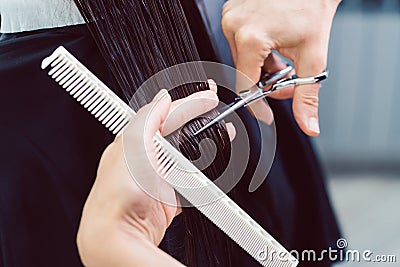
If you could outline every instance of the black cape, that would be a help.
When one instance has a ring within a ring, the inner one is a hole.
[[[1,129],[0,148],[0,266],[7,267],[46,266],[81,266],[75,240],[83,205],[93,183],[101,154],[105,147],[113,140],[113,136],[95,119],[40,69],[40,61],[62,44],[91,70],[112,88],[116,88],[95,44],[85,26],[66,27],[15,34],[2,34],[0,41],[0,125]],[[340,235],[326,192],[320,167],[309,140],[297,127],[291,113],[290,102],[270,102],[274,111],[278,135],[277,153],[268,178],[256,192],[248,193],[248,180],[245,176],[235,190],[239,192],[236,200],[257,221],[289,249],[301,250],[314,248],[318,251],[333,246]],[[204,60],[216,59],[197,8],[192,1],[182,1],[201,54]],[[160,246],[179,259],[182,258],[182,229],[179,216],[167,232],[165,240]],[[244,252],[238,248],[235,252],[237,266],[259,266]],[[257,130],[253,130],[251,142],[253,162],[257,162],[257,147],[260,141]],[[246,111],[240,111],[249,129],[255,128],[255,122]],[[307,263],[303,266],[323,266],[325,263]],[[221,94],[221,100],[230,101],[232,96]],[[254,163],[246,170],[251,173]]]

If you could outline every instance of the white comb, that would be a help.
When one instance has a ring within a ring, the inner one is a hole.
[[[82,64],[61,45],[51,56],[43,60],[41,67],[44,69],[50,66],[51,68],[48,74],[78,101],[83,106],[113,133],[118,135],[136,113],[131,108]]]
[[[256,222],[187,159],[160,135],[156,135],[154,139],[158,160],[158,171],[174,188],[177,192],[187,200],[263,266],[274,267],[296,267],[299,261],[293,256]],[[63,47],[59,47],[54,53],[42,61],[42,70],[50,66],[49,75],[57,82],[111,131],[115,134],[121,133],[124,127],[136,113]]]

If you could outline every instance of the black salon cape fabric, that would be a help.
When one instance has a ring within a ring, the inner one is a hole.
[[[244,108],[237,111],[245,125],[249,136],[251,153],[248,166],[242,178],[231,194],[232,198],[284,246],[289,250],[294,250],[300,253],[304,250],[314,250],[318,258],[322,251],[330,248],[337,249],[336,242],[341,236],[325,187],[323,173],[309,138],[300,129],[297,125],[292,114],[291,101],[276,101],[269,99],[268,101],[274,113],[277,138],[277,149],[273,164],[266,180],[259,189],[252,193],[248,191],[251,178],[258,161],[262,141],[260,131],[268,131],[266,125],[258,124],[254,118]],[[207,61],[218,61],[229,62],[230,59],[222,58],[214,53],[205,27],[199,27],[203,22],[198,9],[193,7],[192,1],[182,1],[183,6],[201,58]],[[184,258],[182,247],[183,234],[181,230],[183,226],[182,218],[178,216],[173,223],[166,235],[161,245],[169,250],[178,259]],[[234,266],[261,266],[237,245],[232,253],[233,257],[232,261]],[[301,262],[298,266],[302,267],[325,266],[331,266],[330,260],[326,257],[322,260],[317,262],[309,261]],[[226,103],[231,103],[235,97],[230,91],[218,89],[219,99]],[[199,266],[206,266],[199,256]],[[217,21],[208,21],[208,23],[220,23]],[[220,256],[219,252],[215,250],[215,255]],[[200,5],[203,0],[196,0]],[[219,8],[216,0],[215,8]]]
[[[76,26],[66,28],[38,31],[27,33],[2,35],[0,43],[0,125],[1,129],[0,148],[0,266],[9,267],[50,266],[81,266],[75,242],[82,207],[96,176],[96,168],[103,150],[113,139],[106,129],[41,69],[41,60],[48,56],[62,43],[67,48],[100,77],[108,77],[105,66],[85,26]]]
[[[67,27],[16,34],[2,34],[0,42],[0,125],[1,129],[0,148],[0,267],[49,266],[81,266],[75,240],[83,205],[96,176],[96,171],[103,149],[113,140],[113,136],[94,118],[40,69],[40,62],[60,45],[64,46],[91,70],[111,87],[116,88],[95,44],[85,26]],[[278,133],[278,144],[276,157],[268,178],[256,192],[248,193],[248,179],[244,177],[235,190],[238,197],[236,201],[257,221],[289,249],[325,249],[329,246],[335,246],[335,242],[340,236],[333,213],[326,194],[322,174],[308,138],[303,135],[294,122],[289,102],[272,102]],[[201,25],[197,11],[190,1],[184,1],[186,11],[201,54],[206,60],[215,57]],[[167,232],[161,247],[179,259],[183,258],[181,219],[177,217]],[[234,248],[235,266],[259,266],[255,261],[239,248]],[[247,171],[249,175],[257,161],[258,133],[251,131],[252,162]],[[245,110],[240,110],[241,117],[246,119],[248,130],[257,129],[255,122]],[[330,263],[305,263],[305,266],[328,266]],[[231,95],[221,95],[221,100],[230,101]]]

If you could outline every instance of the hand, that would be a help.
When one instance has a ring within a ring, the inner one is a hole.
[[[171,99],[166,90],[162,90],[151,103],[139,110],[125,130],[122,136],[116,138],[114,142],[107,147],[102,156],[98,170],[97,177],[84,207],[77,239],[78,246],[81,257],[86,266],[181,266],[181,264],[157,248],[163,237],[166,229],[178,211],[177,205],[167,205],[147,195],[136,183],[132,173],[139,174],[157,187],[160,197],[168,199],[168,203],[176,202],[176,197],[173,188],[164,182],[152,166],[156,161],[153,138],[157,131],[172,131],[178,128],[188,121],[216,107],[218,103],[218,98],[216,94],[216,86],[211,86],[212,90],[199,92],[180,100],[171,103]],[[133,162],[130,166],[134,171],[127,168],[123,151],[123,140],[128,140],[133,152]],[[182,111],[187,111],[185,115],[181,115]],[[171,112],[176,109],[180,112]],[[186,108],[190,105],[190,111]],[[231,131],[230,135],[235,136]]]
[[[246,75],[254,82],[258,81],[262,70],[271,66],[271,60],[276,61],[271,54],[273,49],[277,50],[284,56],[291,59],[295,64],[296,73],[300,77],[307,77],[319,74],[326,69],[329,38],[332,21],[340,0],[229,0],[225,5],[223,10],[222,27],[231,49],[234,61],[238,70]],[[310,136],[315,136],[319,134],[318,109],[318,98],[319,84],[298,86],[293,93],[293,110],[295,118],[301,129]],[[290,88],[277,94],[281,96],[291,95]]]

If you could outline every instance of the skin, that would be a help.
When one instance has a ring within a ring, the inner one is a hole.
[[[160,182],[162,178],[152,167],[156,161],[152,138],[157,131],[166,134],[178,128],[187,121],[217,106],[216,86],[212,86],[212,90],[195,94],[183,100],[173,102],[164,89],[149,105],[142,108],[132,120],[122,136],[109,145],[103,154],[95,182],[84,207],[77,238],[79,253],[84,264],[91,267],[114,266],[182,266],[179,262],[157,248],[173,218],[179,211],[178,205],[167,205],[147,195],[136,184],[127,167],[123,153],[123,139],[128,138],[136,151],[134,160],[136,171],[155,185],[161,198],[176,199],[174,190],[165,183]],[[224,7],[222,24],[223,30],[229,42],[237,69],[249,77],[252,84],[258,80],[262,69],[268,72],[274,72],[286,66],[275,56],[270,53],[274,49],[294,61],[298,77],[312,76],[320,73],[326,68],[328,45],[331,25],[339,0],[229,0]],[[293,96],[293,111],[300,128],[308,135],[315,136],[319,134],[318,117],[318,96],[319,84],[286,89],[276,93],[274,97],[281,99]],[[270,121],[272,114],[260,100],[251,107],[253,113],[266,121]],[[238,81],[238,90],[249,87],[249,81]],[[231,139],[235,136],[233,125],[227,125]]]
[[[155,147],[152,139],[156,132],[160,132],[165,135],[181,126],[188,121],[216,107],[219,101],[216,92],[216,86],[212,85],[211,90],[199,92],[171,103],[171,98],[166,90],[161,90],[152,102],[139,110],[121,136],[117,137],[114,142],[107,147],[102,156],[99,166],[96,179],[84,207],[77,237],[77,242],[80,255],[85,266],[93,267],[112,266],[183,266],[177,261],[157,247],[161,241],[167,228],[177,214],[181,211],[173,188],[166,183],[162,182],[162,178],[152,166],[157,164]],[[169,204],[175,201],[175,205],[168,205],[149,196],[140,188],[131,173],[139,174],[155,186],[159,195],[158,199],[167,200]],[[124,156],[123,145],[124,140],[132,144],[134,158],[130,167],[136,170],[128,169]],[[232,140],[235,134],[233,126],[227,126],[229,134]]]
[[[282,55],[292,60],[295,64],[296,73],[300,77],[310,77],[321,73],[326,69],[329,39],[332,21],[340,0],[229,0],[223,7],[222,28],[230,46],[234,62],[238,70],[249,77],[253,83],[259,80],[262,68],[267,71],[283,69],[284,65],[275,57],[271,54],[272,50],[276,50]],[[294,116],[299,126],[307,135],[316,136],[320,133],[318,118],[318,100],[319,84],[313,85],[304,85],[277,92],[273,97],[280,99],[293,97],[293,108]],[[251,108],[255,110],[263,110],[263,103],[259,101]],[[248,82],[239,81],[239,90],[249,86]]]

